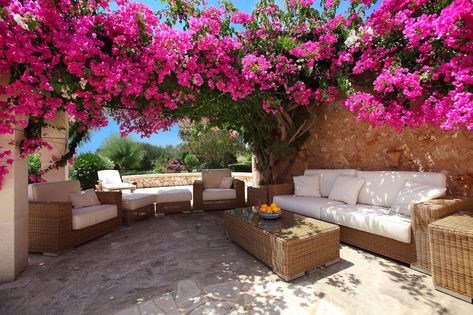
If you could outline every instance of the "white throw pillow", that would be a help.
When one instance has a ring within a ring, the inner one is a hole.
[[[402,188],[399,192],[396,198],[391,207],[392,211],[403,215],[410,216],[412,207],[414,204],[427,201],[436,198],[440,197],[445,195],[446,191],[446,187],[437,187],[429,185],[418,183],[411,181],[407,180]]]
[[[101,203],[98,198],[95,191],[92,189],[88,189],[90,190],[71,192],[69,196],[69,197],[72,204],[72,207],[76,208],[92,206],[96,205],[100,205]]]
[[[305,176],[297,176],[293,177],[294,185],[294,192],[296,196],[313,197],[321,197],[320,190],[320,175],[316,174],[315,175]]]
[[[230,189],[232,186],[233,182],[233,178],[231,177],[223,177],[220,182],[218,188],[223,189]]]
[[[341,201],[346,203],[350,205],[355,205],[357,201],[359,192],[366,181],[362,178],[353,176],[343,175],[338,175],[331,190],[328,198],[332,200]]]

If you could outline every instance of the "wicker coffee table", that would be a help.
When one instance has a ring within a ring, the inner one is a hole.
[[[256,206],[224,211],[224,227],[228,238],[246,250],[264,263],[271,267],[275,273],[285,280],[288,281],[301,276],[306,272],[323,265],[329,265],[339,260],[339,251],[340,235],[338,226],[325,222],[284,211],[278,220],[266,220],[259,218]]]

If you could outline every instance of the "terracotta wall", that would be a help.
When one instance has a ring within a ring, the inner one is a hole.
[[[354,115],[336,104],[320,107],[315,117],[316,122],[309,138],[299,151],[295,162],[290,166],[281,164],[276,171],[288,180],[294,175],[301,175],[306,168],[353,168],[361,170],[398,170],[443,172],[447,177],[449,192],[454,194],[473,195],[473,132],[461,131],[448,132],[428,127],[423,127],[416,129],[407,129],[400,134],[389,127],[371,128],[366,122],[356,122]]]

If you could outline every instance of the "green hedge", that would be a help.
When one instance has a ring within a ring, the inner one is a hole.
[[[230,164],[229,167],[233,172],[252,172],[252,166],[250,162],[250,164],[246,163],[233,163],[235,164]]]
[[[90,153],[84,153],[77,156],[74,160],[74,162],[71,168],[71,179],[78,179],[80,182],[82,190],[83,189],[95,188],[98,178],[97,171],[101,170],[114,169],[114,163],[109,159],[98,154]]]

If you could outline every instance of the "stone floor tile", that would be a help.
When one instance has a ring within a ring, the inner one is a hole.
[[[141,315],[166,315],[162,310],[158,308],[158,306],[151,300],[149,300],[139,304],[139,308],[141,312]]]
[[[215,297],[221,299],[236,301],[240,298],[240,283],[237,281],[231,281],[227,282],[224,282],[206,286],[203,290]]]
[[[179,313],[178,308],[171,294],[167,294],[162,296],[155,299],[154,300],[155,304],[161,309],[168,315],[178,315]]]
[[[140,315],[140,312],[137,306],[135,306],[133,307],[121,310],[115,313],[115,315]]]
[[[202,292],[193,279],[186,279],[179,282],[177,286],[176,298],[175,299],[177,305],[181,308],[186,308],[196,300],[195,298],[202,294]]]
[[[244,314],[244,308],[239,305],[235,303],[226,302],[218,301],[210,301],[194,309],[191,313],[191,315],[231,315]]]

